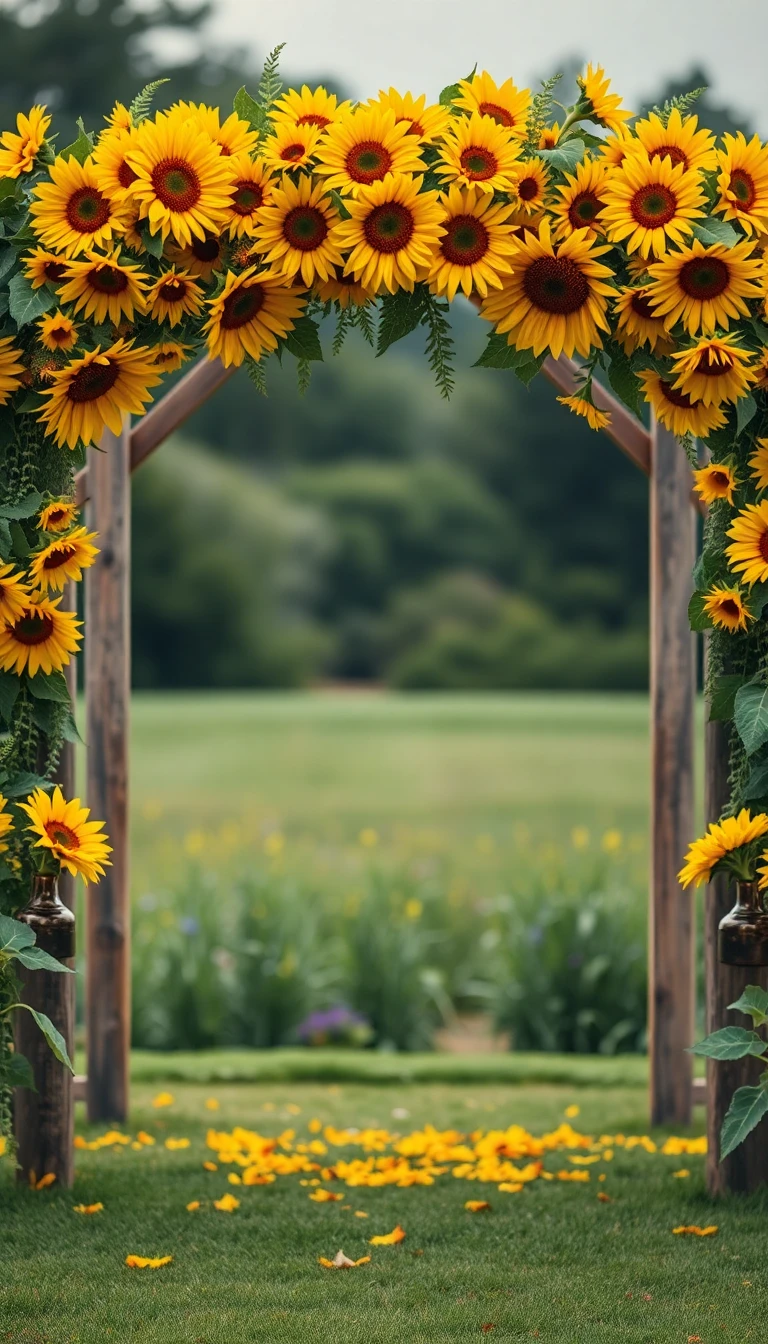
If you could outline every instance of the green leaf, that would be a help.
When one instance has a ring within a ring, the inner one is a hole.
[[[9,524],[5,519],[0,518],[0,555],[5,562],[10,556],[12,549],[12,541]]]
[[[42,503],[42,495],[37,491],[33,491],[17,504],[0,506],[0,518],[19,520],[25,519],[34,515],[38,512]]]
[[[757,413],[757,404],[754,397],[751,394],[747,394],[739,399],[736,405],[736,432],[739,436]]]
[[[247,91],[244,85],[236,94],[233,103],[233,109],[240,118],[249,123],[251,127],[259,131],[263,132],[269,128],[269,120],[263,108]]]
[[[163,238],[160,231],[152,235],[148,223],[141,229],[140,234],[142,242],[148,253],[158,259],[162,257],[164,248]]]
[[[731,247],[743,240],[743,236],[728,222],[715,216],[711,216],[702,221],[698,221],[692,225],[692,232],[695,237],[707,246],[722,244]]]
[[[59,156],[66,159],[73,157],[82,165],[93,151],[93,135],[86,133],[82,118],[78,118],[77,124],[79,131],[77,139],[59,152]]]
[[[37,674],[28,679],[29,688],[33,696],[42,700],[55,701],[69,705],[71,699],[69,689],[63,673],[59,671],[46,675]]]
[[[79,731],[73,714],[71,710],[67,710],[63,717],[61,725],[61,731],[65,741],[75,744],[85,745]]]
[[[0,952],[10,956],[16,956],[20,950],[33,946],[35,942],[35,934],[29,926],[22,922],[0,914]]]
[[[702,1041],[689,1048],[689,1053],[718,1060],[735,1060],[750,1056],[760,1057],[767,1048],[766,1043],[756,1032],[735,1026],[728,1026],[713,1033]]]
[[[748,756],[754,754],[768,739],[768,687],[753,683],[740,687],[736,695],[734,707],[734,722]]]
[[[16,959],[29,970],[42,970],[67,973],[75,973],[72,969],[37,946],[28,948],[16,953]]]
[[[755,617],[759,617],[762,613],[768,599],[768,582],[753,584],[746,596],[746,604],[749,610]]]
[[[16,1009],[23,1009],[30,1012],[39,1027],[56,1059],[67,1067],[73,1075],[75,1071],[70,1060],[63,1037],[47,1015],[38,1011],[23,1003],[15,1004]]]
[[[13,276],[9,283],[9,314],[20,328],[43,315],[57,304],[57,295],[45,285],[34,290],[29,279],[20,273]]]
[[[36,1091],[33,1072],[30,1063],[24,1055],[16,1051],[7,1058],[4,1070],[4,1080],[10,1088],[23,1087]]]
[[[473,367],[485,367],[497,369],[515,369],[519,364],[529,362],[530,356],[530,351],[520,351],[513,345],[509,344],[506,335],[496,332],[491,332],[487,344],[479,359],[475,363]]]
[[[640,384],[632,369],[629,358],[621,352],[612,354],[607,371],[610,384],[625,405],[639,418],[641,414]]]
[[[422,289],[417,286],[412,293],[402,289],[393,294],[386,294],[381,302],[377,347],[377,357],[382,355],[390,346],[415,330],[419,325],[424,314],[424,295]]]
[[[519,363],[514,367],[514,372],[517,378],[527,387],[530,383],[538,374],[547,356],[547,352],[542,352],[542,354],[532,359],[530,357],[531,351],[523,352],[529,356],[528,361]]]
[[[722,1126],[720,1159],[721,1161],[739,1146],[765,1115],[768,1111],[768,1089],[762,1086],[740,1087],[734,1095]]]
[[[132,120],[135,126],[147,117],[151,109],[152,102],[157,91],[163,84],[171,81],[166,77],[148,83],[132,101],[128,110]]]
[[[12,777],[10,781],[3,785],[3,791],[9,799],[13,799],[31,794],[36,788],[41,788],[47,791],[52,787],[51,782],[44,777],[30,772],[23,772]]]
[[[555,170],[572,173],[583,160],[586,150],[585,143],[580,138],[568,139],[549,150],[539,150],[538,155]]]
[[[706,548],[700,553],[693,571],[693,580],[695,588],[700,591],[708,589],[717,577],[723,565],[723,558],[721,553],[711,548]]]
[[[11,535],[13,554],[20,559],[25,559],[29,554],[31,549],[24,530],[19,522],[11,521],[9,525]]]
[[[735,697],[739,689],[744,684],[742,676],[735,674],[723,674],[716,678],[711,695],[709,718],[709,722],[724,722],[733,719]]]
[[[694,631],[705,631],[712,628],[712,622],[710,617],[704,610],[704,602],[706,594],[699,592],[694,592],[690,600],[688,607],[688,615],[690,627]]]
[[[45,407],[46,403],[44,398],[38,392],[29,392],[24,398],[22,402],[18,404],[16,409],[18,414],[39,414]]]
[[[312,319],[304,316],[297,319],[292,330],[285,336],[285,346],[298,360],[323,361],[323,353],[320,341],[318,324]]]
[[[768,992],[759,986],[746,986],[741,996],[735,1003],[728,1005],[729,1010],[738,1011],[751,1016],[755,1027],[763,1026],[768,1020]]]
[[[443,88],[440,93],[439,98],[439,104],[445,107],[449,107],[459,95],[460,89],[459,83],[456,82]]]
[[[33,724],[47,737],[52,738],[56,734],[59,712],[58,706],[54,701],[40,700],[35,700],[31,708]]]
[[[9,723],[19,692],[21,684],[19,677],[10,671],[0,671],[0,717],[5,723]]]

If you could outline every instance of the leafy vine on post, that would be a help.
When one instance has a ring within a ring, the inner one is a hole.
[[[705,881],[727,856],[749,910],[734,913],[731,945],[760,935],[765,874],[755,888],[755,864],[768,813],[750,816],[746,803],[768,808],[768,341],[764,242],[768,234],[768,147],[739,135],[716,139],[690,111],[699,90],[672,100],[639,120],[623,106],[601,67],[587,67],[574,106],[556,104],[557,75],[534,93],[475,71],[443,90],[437,103],[393,89],[354,106],[319,88],[282,91],[275,49],[254,97],[241,88],[231,114],[182,100],[152,115],[152,102],[165,80],[147,87],[129,108],[117,103],[98,135],[81,128],[73,145],[55,149],[46,110],[36,106],[0,139],[0,717],[6,732],[0,755],[3,842],[0,901],[6,919],[28,905],[48,898],[57,861],[97,878],[109,852],[101,828],[50,788],[62,742],[76,732],[63,670],[81,642],[79,622],[62,604],[63,585],[94,562],[96,538],[78,524],[72,477],[106,427],[118,435],[124,414],[142,415],[165,375],[175,373],[196,351],[246,370],[258,391],[266,394],[269,359],[294,358],[300,392],[308,387],[312,363],[323,358],[321,324],[334,317],[333,354],[354,327],[378,354],[420,328],[440,392],[449,397],[454,381],[449,305],[459,293],[476,302],[491,331],[479,365],[510,370],[527,386],[549,355],[582,359],[578,389],[561,401],[598,431],[610,421],[592,397],[600,373],[635,415],[647,401],[661,423],[682,440],[709,511],[691,613],[693,627],[710,631],[709,679],[713,713],[732,725],[731,798],[727,818],[694,847],[682,881]],[[8,1049],[8,1019],[16,998],[13,964],[35,962],[30,921],[3,923],[0,959],[0,1130],[8,1128],[8,1090],[24,1068]],[[700,466],[694,440],[707,440],[714,460]]]

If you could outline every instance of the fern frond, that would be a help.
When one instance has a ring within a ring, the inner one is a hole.
[[[451,333],[451,326],[447,316],[450,310],[448,302],[437,299],[435,295],[427,291],[423,297],[424,313],[421,324],[427,328],[427,336],[425,348],[430,367],[435,375],[435,380],[443,398],[449,399],[454,389],[455,383],[452,361],[455,353],[455,345]]]
[[[366,305],[357,307],[353,311],[352,323],[361,333],[366,342],[373,348],[375,348],[376,333],[376,327],[372,311],[372,306]]]
[[[526,129],[526,139],[527,147],[537,149],[543,131],[551,124],[554,102],[553,94],[556,87],[563,77],[561,72],[541,82],[541,90],[533,95]]]
[[[297,359],[297,385],[300,396],[304,396],[309,388],[311,379],[311,363],[308,359],[302,358]]]
[[[247,356],[245,361],[248,377],[261,396],[268,396],[265,367],[262,362],[258,362]]]
[[[130,105],[129,112],[133,123],[137,124],[149,115],[154,97],[159,88],[170,80],[166,77],[148,83],[134,99]]]
[[[332,344],[332,352],[333,356],[338,356],[343,348],[347,334],[354,323],[353,312],[351,308],[338,309],[335,333]]]
[[[672,111],[677,110],[682,114],[688,112],[693,104],[708,90],[706,85],[683,94],[677,95],[665,101],[663,105],[654,106],[651,111],[657,115],[666,128]]]
[[[280,55],[286,44],[282,42],[272,50],[266,59],[257,92],[257,99],[265,111],[268,111],[278,96],[282,88],[282,83],[279,77],[279,61]]]

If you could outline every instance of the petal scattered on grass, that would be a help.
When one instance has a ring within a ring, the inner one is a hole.
[[[173,1259],[171,1255],[160,1257],[145,1257],[133,1254],[129,1254],[124,1261],[127,1267],[141,1269],[156,1269],[171,1263]]]
[[[684,1179],[690,1177],[690,1170],[686,1169],[681,1169],[672,1173],[672,1176],[679,1179]]]
[[[337,1194],[329,1191],[323,1188],[318,1188],[309,1195],[310,1200],[317,1203],[334,1202],[342,1201],[345,1197],[341,1194]]]
[[[469,1200],[464,1203],[464,1208],[468,1211],[472,1213],[486,1212],[491,1210],[491,1205],[488,1201],[476,1200]]]
[[[224,1212],[231,1213],[235,1210],[240,1207],[240,1202],[236,1197],[231,1194],[227,1193],[219,1199],[214,1201],[214,1207],[218,1210]]]
[[[74,1212],[81,1215],[94,1215],[102,1212],[104,1208],[103,1203],[98,1202],[91,1204],[79,1204],[73,1207]]]
[[[202,1163],[204,1169],[210,1172],[214,1172],[218,1170],[218,1164],[211,1161],[207,1160]]]
[[[590,1179],[590,1173],[585,1170],[562,1170],[556,1173],[557,1179],[561,1181],[580,1182],[588,1182]]]
[[[498,1185],[499,1192],[515,1194],[520,1192],[525,1188],[522,1182],[504,1182]]]
[[[182,1150],[190,1147],[190,1142],[189,1138],[177,1138],[169,1137],[164,1141],[164,1145],[167,1150],[172,1151]]]
[[[35,1172],[30,1172],[29,1181],[31,1188],[37,1191],[44,1190],[54,1184],[57,1178],[55,1173],[50,1172],[45,1174],[38,1179]]]
[[[717,1225],[709,1225],[705,1227],[701,1227],[697,1225],[682,1225],[672,1229],[674,1235],[693,1235],[701,1237],[716,1235],[719,1229]]]
[[[142,1146],[154,1146],[156,1142],[155,1137],[142,1130],[137,1133],[136,1140]]]
[[[570,1155],[568,1160],[575,1165],[580,1166],[587,1166],[595,1164],[601,1160],[601,1154],[593,1154],[591,1155]]]
[[[275,1182],[276,1178],[275,1173],[264,1173],[257,1167],[249,1167],[243,1171],[242,1178],[242,1184],[248,1186],[267,1185]]]
[[[206,1109],[212,1111],[216,1111],[220,1109],[220,1105],[219,1101],[215,1098],[210,1097],[206,1100],[205,1105]]]
[[[152,1104],[154,1108],[161,1108],[170,1106],[174,1104],[174,1096],[169,1092],[165,1091],[157,1094],[153,1100]]]
[[[612,1202],[611,1197],[603,1191],[599,1191],[597,1197],[598,1201],[605,1203]]]
[[[347,1257],[341,1248],[332,1261],[324,1257],[319,1257],[318,1262],[321,1266],[327,1269],[345,1269],[358,1267],[365,1264],[370,1263],[371,1257],[366,1255],[357,1260],[352,1260]]]
[[[354,1216],[358,1218],[365,1219],[369,1217],[368,1213],[361,1210],[356,1210]]]
[[[186,1209],[191,1212],[199,1210],[201,1207],[201,1201],[197,1200],[194,1200],[186,1204]]]
[[[580,1113],[580,1106],[571,1103],[564,1111],[566,1118],[571,1119],[576,1118]]]
[[[398,1244],[404,1240],[406,1236],[404,1229],[398,1224],[389,1234],[376,1236],[369,1239],[369,1244],[374,1245],[393,1245]]]

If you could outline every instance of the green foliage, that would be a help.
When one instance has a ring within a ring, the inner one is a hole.
[[[754,754],[768,739],[768,688],[758,684],[751,683],[740,687],[735,697],[734,708],[734,724],[748,755]]]
[[[155,95],[162,86],[170,81],[167,77],[148,82],[132,101],[129,107],[129,113],[132,121],[136,126],[143,120],[147,118],[151,110]]]
[[[296,320],[292,329],[285,338],[285,346],[297,360],[312,361],[323,361],[323,353],[320,341],[318,324],[311,317],[303,316]]]
[[[554,93],[563,76],[561,72],[541,82],[540,89],[532,97],[526,132],[526,140],[528,148],[537,152],[541,136],[550,125],[552,121],[555,107]]]
[[[664,101],[661,105],[657,104],[651,109],[660,119],[665,128],[668,124],[672,110],[678,110],[683,116],[690,111],[693,106],[707,91],[707,85],[692,89],[684,94],[674,95]]]
[[[385,294],[380,303],[380,312],[376,354],[381,356],[396,342],[402,339],[415,330],[421,323],[424,313],[425,291],[423,286],[417,285],[412,292],[400,289],[394,294]]]
[[[18,273],[12,276],[9,283],[9,313],[19,329],[42,316],[57,304],[56,291],[46,285],[34,290],[27,276]]]
[[[421,324],[427,328],[426,351],[429,364],[434,374],[436,383],[443,398],[449,399],[455,387],[455,380],[452,362],[455,351],[455,344],[451,335],[451,325],[448,316],[450,305],[428,292],[424,295],[424,313]]]
[[[758,1086],[745,1086],[737,1089],[733,1097],[728,1111],[723,1122],[721,1134],[720,1161],[724,1159],[737,1148],[754,1129],[768,1112],[768,1085],[763,1084]]]
[[[60,156],[66,159],[72,157],[76,159],[79,163],[83,164],[93,151],[94,145],[93,133],[86,133],[82,117],[77,120],[78,131],[79,133],[75,141],[60,151]]]
[[[538,151],[539,156],[554,170],[565,173],[573,173],[584,157],[586,152],[586,146],[584,140],[579,138],[569,138],[552,148]]]
[[[722,1125],[720,1147],[720,1161],[734,1151],[755,1128],[768,1112],[768,1070],[762,1074],[758,1086],[743,1086],[736,1090]],[[734,1060],[752,1056],[768,1062],[768,1042],[756,1031],[733,1026],[728,1026],[715,1032],[691,1048],[691,1053],[701,1055],[720,1061]],[[747,986],[738,1000],[729,1006],[729,1010],[739,1011],[752,1018],[754,1028],[762,1027],[768,1020],[768,993],[759,986]]]
[[[711,1034],[702,1041],[690,1048],[690,1053],[718,1060],[735,1060],[750,1056],[761,1056],[767,1044],[757,1032],[734,1026],[727,1026]]]
[[[264,110],[268,112],[280,93],[282,86],[279,76],[279,59],[286,43],[280,43],[271,51],[265,61],[262,74],[259,82],[257,94],[258,101]]]
[[[752,1018],[754,1027],[758,1028],[768,1023],[768,991],[758,986],[747,986],[738,1000],[728,1006],[729,1011],[738,1011]]]
[[[239,117],[250,124],[252,128],[263,134],[268,133],[271,125],[264,109],[247,91],[243,85],[235,96],[233,104],[233,109]]]

